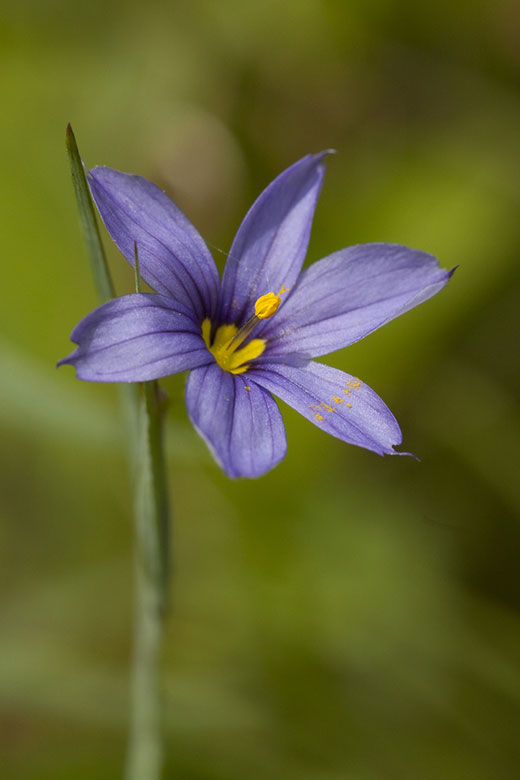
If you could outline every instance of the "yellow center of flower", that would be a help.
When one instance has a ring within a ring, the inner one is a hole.
[[[281,302],[281,295],[288,290],[282,287],[278,295],[271,292],[258,298],[255,304],[255,313],[239,330],[235,324],[222,325],[218,327],[211,343],[212,322],[208,317],[202,323],[202,336],[207,348],[213,355],[218,365],[223,369],[235,374],[244,373],[250,366],[250,361],[258,357],[263,353],[266,343],[265,339],[254,339],[241,348],[241,345],[260,321],[269,318],[275,314]]]

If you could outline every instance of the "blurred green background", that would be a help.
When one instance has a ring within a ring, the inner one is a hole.
[[[175,509],[173,613],[165,646],[166,777],[187,780],[498,780],[519,777],[520,689],[518,407],[518,354],[520,155],[520,9],[515,1],[422,3],[379,1],[150,2],[3,0],[0,25],[1,141],[0,214],[2,268],[0,418],[0,749],[3,777],[28,780],[120,777],[126,740],[132,597],[131,495],[115,387],[79,383],[68,368],[55,371],[55,362],[70,351],[70,329],[97,304],[77,218],[64,145],[65,124],[72,122],[86,164],[104,164],[149,177],[168,191],[212,246],[226,250],[249,203],[275,175],[306,152],[335,147],[314,223],[309,262],[355,242],[396,241],[436,253],[444,267],[461,266],[449,286],[436,298],[327,361],[362,378],[384,397],[402,425],[405,447],[422,459],[380,458],[330,438],[285,407],[289,455],[275,471],[258,481],[227,481],[189,425],[183,403],[184,376],[163,381],[171,400],[168,424],[169,471]],[[118,252],[109,246],[112,270],[120,293],[132,291],[132,278]]]

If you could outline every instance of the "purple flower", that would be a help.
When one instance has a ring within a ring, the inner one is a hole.
[[[186,388],[186,403],[190,419],[226,473],[232,477],[258,477],[277,465],[286,454],[286,438],[282,417],[271,392],[330,435],[381,454],[392,454],[402,438],[396,419],[375,392],[356,378],[312,359],[354,343],[387,322],[436,294],[447,282],[451,273],[441,269],[433,255],[394,244],[376,243],[355,246],[335,252],[302,272],[314,212],[324,175],[324,153],[304,157],[278,176],[253,204],[235,236],[221,281],[210,251],[192,224],[162,191],[146,179],[98,166],[88,173],[91,192],[108,231],[127,260],[132,264],[137,243],[141,276],[157,293],[125,295],[99,307],[80,322],[70,337],[79,347],[60,363],[71,363],[82,380],[108,382],[140,382],[190,370]]]

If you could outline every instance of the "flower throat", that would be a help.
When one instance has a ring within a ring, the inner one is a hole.
[[[253,339],[243,347],[240,347],[261,320],[271,318],[276,312],[281,302],[281,295],[288,290],[282,286],[278,295],[270,292],[258,298],[255,303],[255,312],[239,329],[235,324],[222,325],[217,328],[212,344],[211,340],[212,321],[207,317],[202,324],[202,336],[207,348],[213,355],[217,363],[222,369],[234,374],[244,373],[250,366],[250,361],[259,357],[263,353],[266,343],[265,339]]]

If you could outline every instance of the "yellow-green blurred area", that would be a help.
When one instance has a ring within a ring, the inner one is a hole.
[[[289,443],[287,459],[273,472],[258,481],[228,481],[186,420],[183,375],[162,382],[171,399],[168,420],[169,475],[174,505],[172,613],[164,648],[165,777],[198,780],[501,780],[518,777],[520,710],[520,583],[518,355],[520,160],[520,9],[514,0],[431,3],[347,0],[125,2],[4,0],[1,11],[0,232],[2,267],[0,417],[0,763],[5,780],[59,780],[120,778],[126,741],[132,602],[132,494],[115,387],[76,381],[70,368],[55,369],[55,362],[70,352],[69,332],[97,303],[77,216],[64,145],[65,124],[72,122],[85,161],[145,175],[167,190],[212,246],[220,268],[246,208],[274,176],[305,153],[333,147],[308,254],[309,263],[347,245],[368,241],[396,241],[434,253],[444,267],[461,266],[444,292],[361,342],[325,360],[370,384],[390,406],[403,428],[404,448],[422,459],[378,457],[328,437],[288,408],[283,408]],[[132,273],[104,234],[118,293],[132,291]]]

